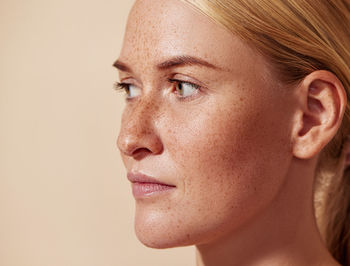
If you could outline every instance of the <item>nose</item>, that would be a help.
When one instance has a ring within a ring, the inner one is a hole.
[[[159,133],[156,127],[158,117],[157,113],[158,109],[155,103],[140,100],[132,106],[128,107],[124,110],[120,131],[117,142],[117,145],[122,155],[132,157],[137,160],[140,160],[146,156],[160,154],[163,150],[163,144],[159,135]]]

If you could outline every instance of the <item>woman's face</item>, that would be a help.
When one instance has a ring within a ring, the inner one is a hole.
[[[129,177],[133,182],[136,205],[135,227],[138,238],[147,246],[162,248],[211,242],[220,237],[234,232],[267,209],[281,188],[291,159],[290,131],[294,104],[292,94],[278,82],[266,60],[247,44],[188,5],[178,0],[138,0],[129,17],[123,48],[119,59],[115,65],[119,68],[121,82],[129,85],[129,95],[123,115],[118,144]],[[140,174],[152,177],[155,181],[145,180]],[[168,184],[173,187],[151,184],[152,182]]]

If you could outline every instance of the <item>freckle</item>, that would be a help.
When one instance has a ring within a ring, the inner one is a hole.
[[[241,96],[240,99],[241,103],[243,100],[243,98]]]

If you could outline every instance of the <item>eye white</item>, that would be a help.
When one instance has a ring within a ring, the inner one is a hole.
[[[141,89],[133,85],[129,85],[128,92],[128,98],[133,98],[141,95]]]
[[[179,95],[183,96],[181,97],[186,97],[190,96],[196,92],[198,88],[193,84],[184,82],[179,82],[176,87],[176,89]]]

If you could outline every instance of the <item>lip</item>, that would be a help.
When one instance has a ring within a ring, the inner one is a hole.
[[[153,177],[148,176],[144,174],[140,173],[129,172],[127,175],[128,180],[132,183],[132,190],[133,196],[137,199],[158,196],[163,195],[172,191],[176,188],[176,186],[163,182]]]

